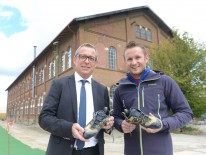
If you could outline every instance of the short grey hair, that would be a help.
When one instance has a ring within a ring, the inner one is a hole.
[[[94,49],[96,56],[97,59],[98,57],[98,52],[95,46],[89,43],[84,43],[78,47],[75,53],[75,56],[78,56],[79,55],[79,51],[82,47],[86,47]]]

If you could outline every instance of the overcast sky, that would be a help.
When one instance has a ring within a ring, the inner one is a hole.
[[[202,42],[206,43],[206,0],[173,0],[169,1],[161,0],[123,0],[119,1],[115,0],[106,0],[102,1],[96,0],[52,0],[48,1],[40,0],[0,0],[0,112],[6,112],[7,96],[7,91],[5,91],[8,87],[29,64],[33,59],[34,55],[33,53],[34,49],[33,46],[37,46],[37,55],[49,44],[72,19],[79,17],[123,9],[148,5],[171,29],[178,29],[182,32],[187,32],[198,42]]]

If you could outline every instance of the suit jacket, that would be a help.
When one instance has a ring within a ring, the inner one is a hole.
[[[44,102],[43,107],[39,116],[39,123],[40,127],[47,131],[51,133],[47,149],[47,155],[72,155],[75,140],[72,134],[72,125],[77,122],[77,102],[76,87],[75,82],[74,75],[70,75],[72,76],[63,77],[53,80],[50,88]],[[107,87],[103,85],[92,79],[91,83],[92,87],[94,107],[94,111],[103,110],[105,106],[109,108],[109,99]],[[101,130],[97,136],[100,153],[100,155],[104,155],[104,137],[103,139],[104,130]]]

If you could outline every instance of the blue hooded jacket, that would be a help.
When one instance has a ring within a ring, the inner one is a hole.
[[[143,73],[139,83],[136,83],[134,79],[127,73],[127,78],[121,79],[117,88],[116,87],[113,103],[113,107],[114,111],[113,115],[115,119],[114,127],[121,132],[122,132],[121,124],[124,118],[121,112],[123,112],[125,108],[130,109],[131,107],[138,108],[146,114],[152,113],[156,117],[162,120],[163,126],[162,130],[157,133],[150,134],[145,131],[138,125],[132,133],[128,133],[124,134],[125,146],[124,150],[126,155],[173,155],[172,139],[169,131],[172,130],[183,127],[186,124],[192,120],[193,114],[191,109],[187,101],[179,87],[175,81],[171,77],[167,76],[160,72],[156,72],[146,68],[145,72]],[[171,110],[173,114],[171,116]]]

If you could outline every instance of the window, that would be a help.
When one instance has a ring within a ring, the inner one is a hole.
[[[66,52],[62,52],[61,61],[61,70],[62,72],[65,71],[66,67],[65,68],[66,60]]]
[[[31,104],[30,109],[30,114],[34,114],[35,112],[35,105],[34,101],[30,101],[32,102],[29,104]]]
[[[29,89],[30,82],[28,78],[25,83],[25,91],[28,91]]]
[[[147,28],[137,24],[136,27],[136,37],[139,38],[149,41],[152,41],[152,31],[151,30]]]
[[[146,40],[146,31],[145,27],[142,27],[141,30],[141,38],[145,40]]]
[[[44,82],[44,69],[40,69],[39,71],[39,75],[38,84],[40,84]]]
[[[21,106],[20,109],[20,114],[23,115],[24,106],[24,102],[19,106]]]
[[[44,73],[44,67],[41,71],[42,77],[41,75],[42,84],[44,81],[44,76],[45,78]]]
[[[41,108],[42,110],[43,102],[43,96],[42,96],[38,98],[38,107],[37,111],[38,109],[38,114],[40,114]]]
[[[72,62],[72,51],[71,46],[68,50],[68,57],[67,68],[71,68]]]
[[[55,60],[54,60],[49,63],[48,74],[48,79],[50,79],[55,76]]]
[[[26,101],[25,106],[25,114],[28,114],[28,101]]]
[[[53,75],[54,78],[56,74],[56,62],[57,61],[53,60],[53,67],[52,69]]]
[[[136,36],[137,38],[141,38],[141,29],[140,25],[136,25]]]
[[[152,41],[152,33],[150,29],[147,29],[147,39],[148,41]]]
[[[114,47],[110,47],[109,50],[109,68],[112,69],[116,69],[116,49]]]
[[[52,67],[52,63],[50,61],[48,69],[48,79],[51,79]]]

